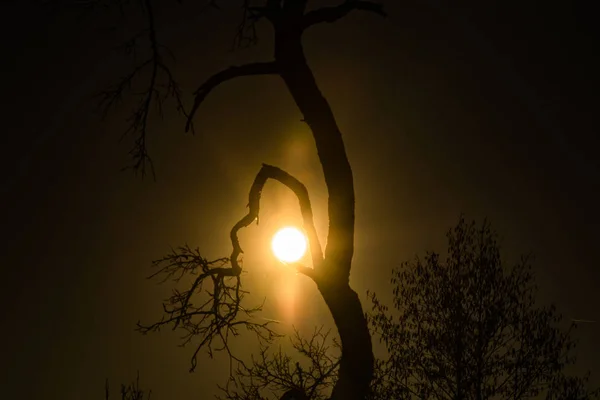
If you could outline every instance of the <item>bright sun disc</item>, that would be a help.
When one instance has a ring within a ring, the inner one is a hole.
[[[294,262],[299,260],[304,254],[307,248],[307,242],[304,234],[296,228],[291,227],[287,227],[279,230],[274,236],[272,240],[272,248],[273,252],[278,259],[284,262]]]

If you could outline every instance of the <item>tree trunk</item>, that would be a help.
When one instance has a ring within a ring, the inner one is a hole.
[[[338,400],[365,399],[368,393],[373,374],[374,359],[370,334],[358,295],[346,282],[339,285],[329,283],[317,285],[331,312],[341,340],[342,350],[338,380],[330,398]]]
[[[276,61],[279,65],[281,76],[312,131],[328,190],[328,204],[329,228],[323,264],[315,266],[315,281],[332,315],[340,337],[342,348],[338,381],[333,390],[332,399],[357,400],[366,399],[373,374],[374,359],[370,334],[358,295],[349,285],[349,276],[353,254],[354,228],[355,217],[354,212],[355,200],[352,171],[346,153],[342,137],[328,102],[321,93],[313,75],[305,60],[300,40],[301,32],[290,29],[283,32],[276,29],[275,52]]]

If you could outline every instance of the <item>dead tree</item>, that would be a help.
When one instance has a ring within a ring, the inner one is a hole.
[[[231,67],[212,76],[201,85],[195,93],[195,100],[187,121],[186,129],[191,129],[192,119],[208,94],[222,83],[235,78],[257,75],[278,75],[284,82],[313,134],[328,190],[328,209],[329,225],[326,248],[323,253],[313,225],[310,200],[305,186],[289,174],[274,166],[263,165],[252,185],[249,196],[249,212],[231,230],[233,251],[229,259],[230,267],[206,270],[205,275],[201,274],[198,283],[209,277],[213,280],[213,301],[206,315],[213,315],[213,321],[227,321],[220,327],[210,326],[202,342],[206,344],[224,328],[227,333],[239,310],[239,297],[233,296],[234,307],[226,306],[226,317],[218,313],[229,300],[219,298],[226,288],[225,279],[232,276],[237,283],[235,291],[239,290],[240,267],[237,260],[242,251],[237,236],[237,231],[258,219],[261,192],[268,179],[276,180],[290,188],[298,197],[308,235],[313,268],[299,267],[298,271],[314,281],[332,315],[340,338],[342,351],[337,382],[332,391],[331,399],[365,399],[373,374],[374,358],[369,330],[358,295],[348,284],[354,250],[355,198],[352,169],[346,153],[342,135],[329,104],[321,92],[304,54],[302,43],[302,34],[313,25],[326,22],[335,22],[354,10],[362,10],[385,16],[381,5],[366,1],[347,0],[334,7],[326,7],[306,12],[307,0],[266,0],[261,7],[247,7],[249,24],[265,18],[274,30],[274,56],[272,60]],[[190,316],[184,313],[187,306],[185,298],[176,316],[184,320]]]
[[[371,1],[345,0],[336,6],[307,10],[308,0],[266,0],[254,2],[243,0],[244,16],[236,37],[239,45],[255,42],[254,25],[260,21],[268,21],[274,32],[274,53],[272,59],[228,68],[210,77],[195,92],[194,104],[189,113],[184,110],[180,91],[162,55],[156,34],[154,4],[157,0],[139,0],[148,20],[147,41],[150,57],[138,65],[121,82],[101,95],[108,108],[114,105],[142,69],[150,70],[150,80],[141,92],[137,108],[129,121],[127,132],[138,134],[131,154],[134,160],[133,167],[142,171],[150,159],[146,150],[149,111],[152,104],[161,105],[166,96],[174,96],[178,110],[187,118],[186,131],[191,129],[194,115],[208,94],[220,84],[235,78],[257,75],[277,75],[282,79],[312,132],[328,191],[328,213],[329,223],[326,248],[322,251],[313,225],[311,206],[305,186],[289,174],[274,166],[263,165],[252,185],[249,196],[249,212],[231,230],[232,253],[230,257],[212,261],[205,260],[199,252],[184,246],[155,263],[163,277],[178,280],[185,273],[195,275],[193,286],[182,292],[175,291],[164,303],[165,318],[154,324],[138,326],[145,333],[169,325],[186,331],[186,341],[197,339],[201,340],[192,358],[193,370],[199,349],[215,350],[224,349],[234,358],[227,345],[230,335],[237,335],[240,328],[244,327],[257,333],[263,339],[270,340],[276,335],[266,323],[254,323],[249,317],[260,308],[248,309],[242,306],[243,291],[240,283],[241,267],[237,259],[242,251],[236,232],[258,219],[261,193],[264,185],[270,179],[284,184],[296,194],[301,207],[313,262],[312,268],[298,266],[298,271],[313,280],[329,309],[338,331],[342,349],[337,380],[332,392],[332,399],[365,399],[372,378],[374,359],[369,331],[358,294],[348,285],[354,251],[355,199],[352,169],[346,153],[343,138],[328,101],[321,92],[305,56],[302,43],[303,33],[314,25],[335,22],[355,10],[386,16],[382,6]],[[109,3],[127,6],[132,2],[125,0],[46,0],[45,3],[72,3],[86,6]],[[219,0],[207,0],[207,5],[218,6]],[[205,294],[205,300],[198,302],[195,295]]]
[[[329,226],[325,251],[322,255],[314,229],[308,196],[306,189],[281,170],[264,165],[256,178],[250,191],[250,211],[232,230],[232,242],[235,250],[230,260],[235,264],[239,247],[236,234],[238,229],[248,225],[258,217],[260,194],[268,178],[277,180],[294,190],[303,210],[305,228],[309,234],[310,249],[313,261],[313,269],[300,268],[299,272],[303,273],[314,281],[332,315],[340,337],[342,349],[338,380],[332,392],[332,399],[364,399],[367,395],[373,374],[374,359],[370,334],[358,294],[348,285],[354,249],[355,199],[352,169],[346,153],[342,135],[329,104],[321,92],[305,57],[302,45],[302,34],[313,25],[325,22],[334,22],[354,10],[359,9],[383,14],[381,6],[365,1],[346,1],[336,7],[329,7],[305,12],[307,0],[289,0],[281,1],[267,0],[263,7],[255,7],[251,10],[257,18],[266,18],[273,26],[275,42],[273,60],[229,68],[213,76],[198,89],[189,122],[208,93],[222,82],[238,77],[251,75],[276,74],[282,78],[313,134],[328,190],[328,208]]]

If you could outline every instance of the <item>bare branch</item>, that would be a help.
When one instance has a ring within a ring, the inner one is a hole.
[[[249,193],[248,214],[241,219],[232,229],[230,235],[233,247],[233,251],[231,257],[233,268],[238,268],[237,261],[239,254],[243,252],[239,244],[237,233],[241,228],[246,227],[256,220],[258,224],[261,194],[265,184],[268,179],[273,179],[283,184],[293,191],[298,199],[300,206],[303,219],[304,228],[307,234],[313,265],[313,269],[317,269],[323,260],[323,254],[313,221],[313,217],[311,204],[306,187],[297,179],[288,173],[277,167],[265,164],[263,164],[253,183]],[[308,268],[300,270],[309,276],[312,275]]]
[[[214,75],[201,85],[194,93],[195,97],[194,104],[187,118],[186,129],[186,133],[192,125],[192,119],[196,111],[210,92],[220,84],[231,79],[244,76],[272,74],[278,73],[278,69],[276,64],[273,60],[272,62],[262,62],[252,63],[240,66],[233,66]]]
[[[144,334],[155,332],[168,325],[174,330],[178,329],[184,332],[182,338],[182,347],[197,338],[201,341],[197,344],[191,359],[190,371],[195,370],[198,353],[204,348],[211,358],[214,351],[224,351],[229,355],[231,369],[234,361],[244,363],[233,354],[229,346],[229,336],[238,336],[240,327],[254,332],[261,341],[269,343],[279,335],[269,327],[274,321],[256,322],[252,320],[253,315],[262,310],[262,304],[248,309],[241,304],[246,293],[241,287],[241,268],[227,267],[231,260],[222,258],[210,261],[201,256],[198,250],[185,245],[173,250],[166,256],[153,262],[154,266],[160,269],[148,278],[163,276],[162,282],[169,280],[179,283],[184,277],[193,281],[188,289],[183,291],[174,289],[171,296],[163,301],[163,317],[158,321],[149,325],[137,324],[137,330]]]
[[[297,352],[300,357],[293,357],[283,351],[280,345],[276,351],[271,352],[269,347],[262,345],[258,357],[253,356],[250,365],[240,365],[225,387],[219,387],[223,393],[222,400],[254,400],[265,399],[268,394],[282,400],[290,399],[301,400],[326,400],[337,379],[337,371],[339,367],[340,345],[336,340],[329,338],[329,331],[325,331],[321,327],[315,329],[310,337],[304,339],[297,330],[291,340],[292,346]]]
[[[177,283],[184,277],[192,277],[192,284],[185,292],[174,289],[172,295],[163,302],[164,315],[159,321],[149,325],[143,325],[138,322],[138,330],[143,333],[158,331],[166,325],[171,325],[173,330],[178,329],[185,331],[182,346],[198,337],[200,341],[191,358],[191,370],[195,370],[198,352],[204,348],[212,358],[213,351],[226,351],[230,359],[230,369],[233,361],[244,363],[230,351],[228,339],[230,335],[237,336],[240,326],[252,331],[264,342],[269,343],[278,335],[269,327],[273,320],[257,323],[252,320],[252,316],[262,309],[262,305],[248,309],[241,305],[245,292],[241,287],[240,276],[242,272],[238,259],[242,252],[237,235],[238,231],[258,219],[261,192],[268,178],[277,180],[292,190],[298,198],[308,239],[314,266],[318,266],[323,258],[322,252],[314,226],[311,204],[306,187],[298,180],[286,172],[274,166],[263,165],[256,177],[249,194],[249,212],[232,229],[230,234],[233,250],[230,258],[222,258],[210,261],[201,256],[197,248],[193,250],[186,245],[173,250],[166,256],[153,262],[154,266],[160,269],[149,277],[163,276],[162,282],[171,280]],[[306,267],[304,273],[311,275],[312,269]]]
[[[136,380],[129,384],[128,385],[122,384],[120,390],[121,400],[151,400],[152,390],[146,390],[140,388],[140,384],[139,371],[138,371]],[[105,384],[105,400],[109,400],[110,391],[109,390],[109,383],[107,378]]]
[[[189,116],[184,107],[180,88],[170,69],[163,59],[161,49],[165,51],[172,59],[173,56],[169,49],[159,44],[152,0],[143,0],[143,6],[147,14],[148,27],[134,36],[121,47],[127,54],[132,56],[136,65],[133,70],[112,87],[100,93],[100,105],[103,109],[104,116],[120,102],[125,92],[133,90],[134,82],[144,71],[149,71],[149,79],[145,86],[139,93],[135,93],[139,100],[127,120],[128,124],[122,135],[121,139],[130,134],[136,135],[133,147],[129,153],[134,162],[124,169],[132,168],[135,172],[140,172],[144,177],[146,173],[146,166],[150,167],[153,177],[155,176],[152,160],[148,153],[147,142],[149,118],[152,106],[156,106],[161,117],[164,103],[168,98],[174,98],[176,105],[176,110],[188,120]],[[137,48],[145,35],[148,41],[149,53],[148,58],[142,62],[137,63]]]
[[[383,5],[369,1],[353,0],[346,0],[338,6],[332,7],[325,7],[308,12],[303,18],[302,28],[305,29],[313,25],[324,22],[335,22],[354,10],[368,11],[379,15],[385,18],[387,15],[383,9]]]
[[[261,18],[265,17],[271,20],[271,18],[268,7],[255,7],[250,5],[251,1],[249,0],[243,0],[243,13],[241,21],[238,26],[234,38],[232,49],[245,48],[255,45],[258,41],[258,37],[256,28],[256,24]]]

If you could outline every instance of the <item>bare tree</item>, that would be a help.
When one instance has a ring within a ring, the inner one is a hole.
[[[337,379],[337,371],[339,367],[340,345],[335,339],[330,337],[330,333],[321,327],[315,329],[309,338],[303,337],[297,330],[291,340],[292,348],[301,356],[299,361],[285,352],[280,345],[275,353],[267,346],[263,346],[257,356],[253,356],[249,365],[239,364],[229,383],[221,388],[223,395],[217,397],[222,400],[260,400],[270,398],[277,398],[281,392],[286,393],[281,399],[312,400],[322,400],[327,399]]]
[[[356,8],[383,14],[381,7],[369,2],[357,1],[345,1],[341,5],[305,12],[306,0],[270,1],[260,7],[247,7],[252,21],[263,18],[270,22],[275,32],[274,60],[231,67],[210,77],[195,93],[195,101],[186,125],[189,130],[195,112],[209,93],[221,83],[241,76],[276,74],[282,78],[312,131],[329,193],[328,202],[329,227],[326,248],[323,253],[313,225],[311,206],[307,190],[303,184],[289,174],[274,166],[263,165],[251,187],[248,201],[249,211],[231,230],[233,251],[228,260],[230,267],[209,268],[199,275],[186,298],[201,288],[203,282],[210,279],[212,283],[212,301],[201,310],[190,310],[186,299],[178,309],[165,309],[168,314],[176,314],[158,324],[189,322],[196,317],[208,324],[205,329],[191,331],[202,336],[199,348],[206,344],[210,345],[213,338],[220,337],[225,347],[230,332],[235,334],[236,324],[242,323],[258,332],[247,320],[237,321],[237,315],[241,311],[240,278],[242,270],[238,263],[238,256],[242,251],[237,236],[238,231],[258,219],[261,192],[268,179],[279,181],[295,193],[299,202],[307,232],[312,260],[312,268],[299,266],[297,270],[313,280],[331,312],[341,340],[342,351],[338,380],[332,392],[332,399],[365,399],[373,373],[373,356],[370,336],[358,294],[348,285],[354,246],[355,199],[352,170],[346,154],[342,136],[328,102],[320,91],[304,55],[301,38],[305,30],[318,23],[335,21]],[[229,287],[227,280],[235,282]]]
[[[174,97],[177,109],[186,117],[186,131],[191,129],[194,115],[208,94],[222,83],[236,78],[257,75],[277,75],[282,79],[312,132],[328,191],[328,212],[329,224],[326,247],[323,252],[313,225],[311,205],[306,187],[294,177],[274,166],[263,165],[250,188],[248,213],[231,230],[232,254],[228,257],[211,261],[203,258],[199,252],[184,245],[155,263],[159,275],[177,280],[187,273],[194,276],[193,285],[182,292],[176,290],[164,303],[165,318],[153,324],[139,324],[139,329],[145,333],[167,326],[185,331],[184,341],[199,340],[191,360],[193,370],[199,349],[206,349],[211,355],[213,350],[226,350],[232,358],[241,362],[229,349],[228,340],[243,328],[253,331],[263,340],[270,341],[276,336],[267,323],[253,323],[252,314],[260,308],[246,308],[242,303],[244,292],[241,288],[242,268],[237,259],[242,252],[237,236],[239,230],[258,220],[261,192],[267,180],[275,180],[291,189],[298,198],[309,240],[312,267],[298,266],[298,271],[313,280],[329,309],[338,331],[341,347],[338,378],[331,394],[332,399],[365,399],[372,378],[374,360],[368,327],[358,295],[348,284],[354,250],[355,198],[352,169],[346,153],[343,138],[330,106],[320,90],[305,57],[302,42],[303,33],[316,24],[337,21],[353,11],[358,10],[385,16],[382,6],[371,1],[345,0],[336,6],[307,10],[308,0],[265,0],[253,2],[243,0],[243,17],[236,34],[236,46],[243,46],[256,43],[255,24],[265,20],[274,30],[274,53],[272,59],[228,68],[207,79],[194,93],[194,102],[189,114],[185,111],[180,92],[163,55],[167,50],[160,46],[155,21],[155,0],[51,0],[44,2],[77,4],[87,7],[115,4],[121,9],[132,4],[141,6],[146,15],[147,27],[143,32],[150,56],[136,63],[132,71],[113,87],[102,93],[102,102],[109,108],[116,104],[123,94],[142,71],[149,71],[149,79],[139,96],[138,104],[128,122],[126,133],[137,135],[132,153],[133,169],[145,173],[148,164],[153,169],[147,150],[148,124],[151,107],[162,104],[167,97]],[[219,7],[219,0],[209,0],[205,6]],[[131,47],[135,48],[139,35],[132,39]]]

